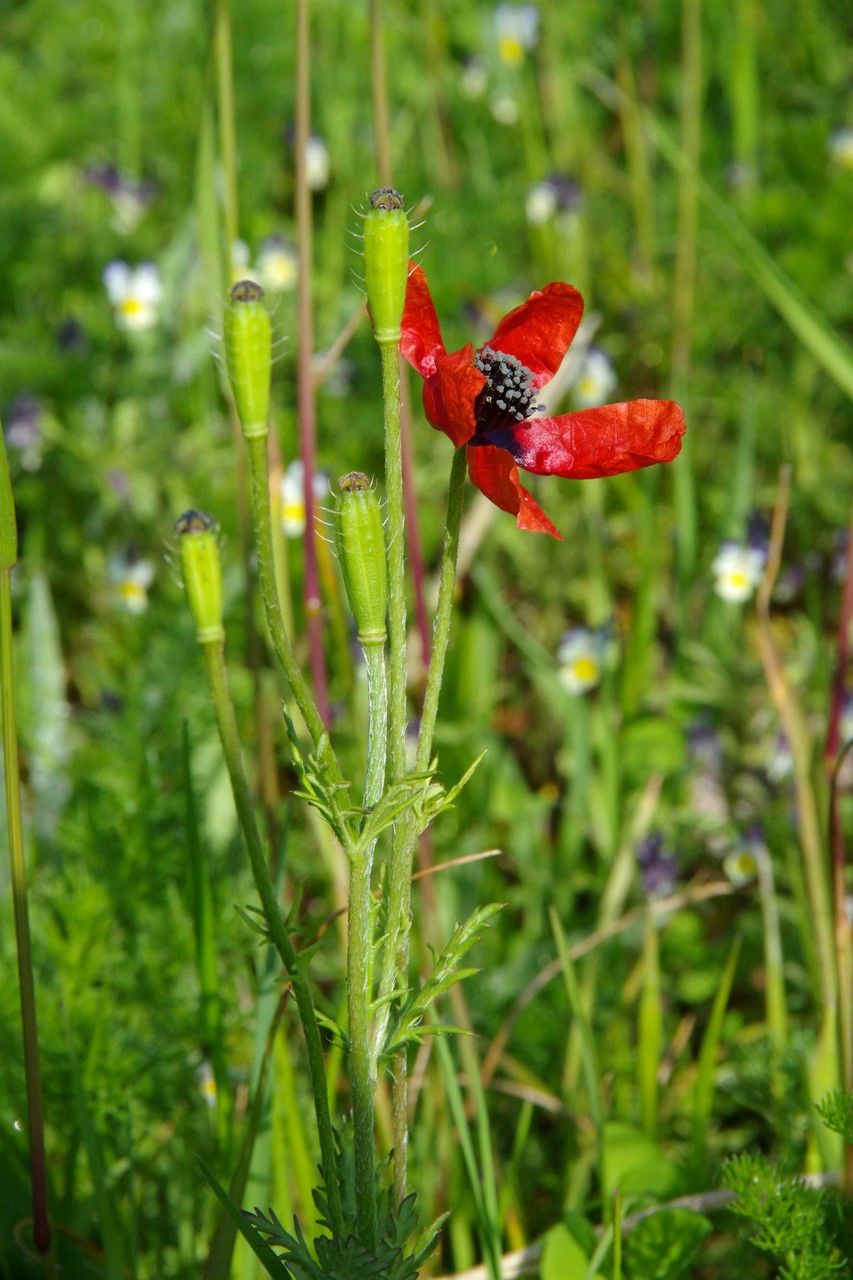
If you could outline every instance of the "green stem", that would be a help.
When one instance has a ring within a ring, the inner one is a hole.
[[[439,580],[439,594],[433,632],[433,642],[422,712],[417,752],[416,769],[421,772],[429,767],[434,732],[452,617],[452,610],[456,579],[456,569],[466,473],[466,451],[464,447],[456,450],[452,464],[448,492],[448,504]]]
[[[269,933],[290,978],[304,1034],[321,1150],[321,1165],[328,1205],[331,1229],[336,1237],[343,1238],[343,1221],[337,1165],[337,1154],[326,1085],[326,1078],[321,1039],[309,983],[298,954],[292,942],[269,875],[267,858],[257,824],[243,762],[235,716],[228,689],[224,655],[224,642],[220,639],[202,643],[219,733],[230,779],[239,821]]]
[[[406,650],[406,612],[404,567],[405,539],[399,382],[396,342],[380,343],[385,434],[386,497],[388,525],[388,608],[390,649],[389,680],[388,767],[391,783],[399,782],[405,774],[406,687],[407,681]]]
[[[275,559],[273,548],[269,485],[268,441],[265,434],[246,438],[246,443],[249,455],[252,513],[261,590],[268,628],[275,653],[283,674],[302,715],[315,748],[324,741],[336,780],[340,780],[341,775],[327,738],[326,731],[308,684],[297,662],[286,630],[276,583]]]
[[[376,1062],[371,1050],[372,954],[372,921],[371,874],[375,844],[371,844],[351,858],[348,921],[348,1003],[355,1155],[356,1203],[362,1242],[372,1248],[377,1245],[377,1214],[375,1168],[374,1102],[376,1086]],[[387,726],[387,688],[384,642],[363,645],[368,677],[368,757],[364,796],[364,809],[371,809],[381,798],[384,787]]]
[[[47,1257],[50,1253],[51,1235],[47,1212],[47,1180],[33,971],[27,899],[27,882],[20,800],[20,782],[16,727],[12,649],[12,615],[9,568],[4,566],[0,570],[0,688],[2,692],[2,728],[5,789],[14,917],[15,922],[26,1085],[33,1213],[33,1237],[38,1250]]]
[[[215,38],[215,49],[219,126],[220,154],[224,178],[224,211],[225,217],[227,278],[230,284],[233,274],[235,246],[239,238],[239,229],[236,140],[230,5],[229,0],[219,0],[216,13]]]
[[[671,375],[674,398],[683,401],[687,394],[691,358],[697,252],[697,216],[698,198],[697,175],[700,160],[703,86],[701,32],[701,0],[682,0],[682,47],[681,64],[683,93],[680,125],[682,150],[686,163],[679,175],[676,254],[673,300],[673,333],[671,355]],[[696,501],[691,439],[673,469],[678,534],[677,549],[677,567],[682,604],[694,569],[697,554]]]
[[[416,769],[423,772],[429,765],[446,654],[450,631],[466,470],[465,448],[456,450],[451,470],[446,523],[439,580],[439,595],[433,634],[433,643],[417,750]],[[412,863],[416,842],[416,834],[410,816],[395,826],[389,875],[388,938],[383,955],[379,997],[388,997],[395,986],[406,987],[408,971]],[[406,1054],[401,1052],[394,1062],[392,1116],[394,1140],[394,1181],[398,1204],[406,1195],[407,1105]],[[383,1004],[374,1045],[380,1051],[389,1015],[388,1003]]]

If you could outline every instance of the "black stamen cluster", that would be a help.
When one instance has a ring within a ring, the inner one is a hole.
[[[478,429],[482,431],[509,419],[521,422],[544,407],[534,402],[536,390],[532,372],[515,357],[485,346],[476,355],[474,361],[475,367],[484,374],[487,380],[475,403]]]

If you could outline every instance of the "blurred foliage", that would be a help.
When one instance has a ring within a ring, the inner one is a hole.
[[[312,964],[330,1019],[339,1017],[341,862],[287,795],[296,783],[247,579],[241,531],[241,469],[214,360],[223,268],[221,170],[206,160],[217,113],[211,5],[195,0],[18,0],[0,10],[0,414],[7,429],[23,551],[15,582],[23,749],[52,1209],[66,1275],[110,1275],[104,1204],[138,1278],[202,1276],[217,1217],[193,1152],[226,1184],[235,1166],[270,1018],[264,954],[233,908],[253,900],[191,626],[171,569],[170,527],[188,505],[212,511],[221,522],[232,687],[268,830],[285,854],[287,895],[300,885],[306,936],[327,930]],[[425,865],[497,848],[501,854],[422,879],[416,895],[419,966],[483,902],[507,904],[472,954],[479,969],[446,1020],[471,1024],[486,1087],[506,1249],[538,1239],[589,1260],[595,1240],[558,1224],[569,1211],[598,1226],[610,1213],[592,1169],[594,1134],[565,992],[557,980],[529,988],[555,959],[547,908],[557,907],[570,945],[603,934],[577,964],[598,1045],[610,1159],[630,1208],[719,1185],[725,1156],[761,1151],[759,1187],[779,1188],[777,1169],[839,1163],[816,1130],[808,1073],[819,1031],[813,935],[794,820],[790,753],[761,675],[753,609],[717,597],[710,567],[723,539],[742,541],[771,514],[780,464],[791,465],[793,499],[773,626],[814,743],[814,788],[826,813],[819,755],[826,730],[852,477],[849,403],[757,285],[725,226],[700,211],[687,397],[699,556],[690,582],[677,585],[672,565],[680,534],[671,470],[585,484],[534,482],[565,542],[521,534],[497,512],[463,572],[437,736],[441,773],[449,786],[486,747],[485,759],[422,853]],[[541,3],[538,43],[513,65],[500,60],[490,4],[385,0],[395,182],[427,220],[416,234],[449,347],[483,342],[505,310],[549,279],[569,278],[585,291],[592,336],[617,374],[616,399],[670,393],[679,179],[651,145],[632,152],[631,110],[680,135],[682,6]],[[702,11],[701,173],[833,331],[850,331],[853,168],[836,147],[852,109],[844,6],[736,0]],[[367,4],[324,0],[312,17],[313,127],[330,151],[329,185],[315,194],[314,297],[318,352],[326,351],[361,305],[353,210],[374,185]],[[293,240],[293,3],[247,0],[232,7],[241,236],[254,265],[268,235]],[[419,1053],[411,1176],[426,1220],[452,1206],[438,1269],[462,1269],[478,1259],[477,1217],[437,1064]],[[28,1211],[19,1020],[5,857],[0,882],[6,924],[0,931],[0,1275],[37,1275],[16,1241]],[[334,476],[354,468],[381,475],[381,400],[375,349],[363,322],[318,392],[319,464]],[[258,1138],[245,1202],[307,1214],[302,1168],[315,1160],[298,1035],[286,1010],[283,1031],[296,1076],[277,1063],[274,1087],[298,1102],[284,1118],[272,1106]],[[769,1271],[735,1229],[705,1237],[701,1216],[666,1234],[663,1215],[626,1239],[626,1275],[647,1274],[646,1249],[701,1280]],[[223,1044],[203,1043],[182,750],[185,723],[212,890]],[[771,864],[789,1022],[784,1047],[772,1044],[767,1011],[767,894],[752,873],[729,882],[726,869],[757,823]],[[638,1007],[649,991],[643,932],[649,917],[658,929],[662,1039],[656,1131],[639,1130]],[[449,460],[447,441],[424,424],[413,385],[417,493],[427,564],[437,559]],[[112,261],[156,262],[163,285],[156,325],[137,333],[119,328],[102,276]],[[711,1120],[701,1151],[691,1144],[700,1049],[735,930],[743,942],[714,1067]],[[295,457],[295,294],[275,296],[274,420],[285,465]],[[574,626],[607,627],[611,648],[598,688],[573,698],[559,677],[559,637]],[[338,732],[349,768],[359,770],[364,691],[328,640]],[[679,904],[663,911],[646,895],[634,852],[653,827],[676,858]],[[554,175],[572,182],[571,205],[537,225],[525,216],[530,187]],[[831,1211],[797,1189],[804,1253]],[[22,397],[35,397],[37,429],[28,453],[10,442]],[[302,643],[301,546],[287,543],[296,630]],[[141,562],[155,571],[136,613],[122,590]],[[130,210],[102,175],[108,166],[145,196]],[[329,1077],[341,1112],[346,1094],[334,1052]],[[232,1275],[249,1280],[255,1260],[237,1250]],[[212,1091],[205,1074],[215,1049],[225,1064]],[[763,1227],[770,1252],[793,1248]],[[770,1195],[743,1211],[759,1221]],[[850,832],[849,776],[841,814]]]

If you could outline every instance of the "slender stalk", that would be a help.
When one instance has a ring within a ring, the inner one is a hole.
[[[315,518],[314,478],[316,459],[316,420],[312,363],[314,340],[311,300],[312,278],[312,244],[313,224],[311,199],[306,170],[307,149],[310,131],[310,0],[296,0],[296,59],[295,206],[298,264],[297,295],[297,397],[300,449],[303,466],[306,528],[305,537],[304,601],[308,632],[310,663],[316,702],[322,722],[328,727],[329,715],[323,641],[322,605],[319,588]]]
[[[429,665],[418,742],[416,767],[420,772],[429,766],[452,617],[452,609],[456,578],[456,570],[466,474],[466,450],[460,447],[454,454],[449,481],[447,515],[439,577],[439,593],[433,631],[432,652]]]
[[[398,355],[401,425],[402,474],[405,518],[408,528],[408,545],[414,592],[415,609],[422,650],[422,661],[425,667],[429,660],[429,631],[424,582],[424,564],[417,522],[417,499],[414,484],[414,474],[410,400],[405,366],[402,356]],[[392,185],[392,170],[388,87],[383,43],[382,0],[370,0],[370,17],[371,78],[376,165],[380,186]]]
[[[671,356],[671,372],[674,397],[683,402],[686,397],[691,355],[697,252],[697,211],[698,203],[697,176],[700,155],[703,87],[701,57],[701,0],[682,0],[682,31],[681,82],[682,86],[681,143],[685,164],[679,175],[677,240],[673,302],[673,334]],[[696,500],[692,458],[692,444],[690,440],[673,469],[678,530],[677,557],[680,586],[683,594],[690,580],[696,560]]]
[[[325,738],[326,729],[308,684],[296,660],[284,623],[276,582],[269,490],[268,444],[266,435],[250,436],[246,441],[249,456],[252,512],[260,582],[267,623],[276,657],[304,720],[315,747]],[[340,771],[333,762],[336,778],[340,779]],[[332,761],[331,747],[327,747]]]
[[[374,850],[372,845],[351,860],[348,923],[348,1002],[355,1154],[356,1197],[358,1220],[363,1242],[373,1248],[377,1242],[377,1215],[374,1146],[374,1102],[376,1086],[376,1061],[371,1051],[372,951],[372,919],[371,876]],[[387,727],[387,685],[383,642],[363,646],[368,677],[368,757],[364,796],[364,809],[372,808],[381,798],[384,787]]]
[[[649,908],[646,914],[643,950],[643,982],[638,1011],[638,1074],[641,1120],[643,1130],[653,1138],[657,1130],[658,1108],[658,1072],[662,1046],[663,1030],[659,945],[657,929],[653,913]]]
[[[371,80],[377,174],[381,186],[391,185],[391,168],[390,135],[386,66],[384,54],[382,32],[382,0],[371,0],[370,10]]]
[[[428,768],[450,629],[466,469],[465,449],[458,449],[454,456],[449,484],[447,516],[440,572],[439,596],[434,627],[432,651],[417,750],[416,767],[420,772]],[[380,997],[388,997],[396,985],[405,986],[408,972],[412,864],[416,841],[416,834],[409,818],[395,827],[389,876],[388,937],[385,947],[380,982]],[[407,1098],[406,1055],[402,1051],[394,1062],[392,1116],[394,1140],[394,1174],[395,1192],[399,1203],[406,1195]],[[389,1015],[387,1002],[378,1020],[374,1043],[376,1053],[381,1047]],[[392,664],[395,656],[392,625]],[[392,529],[389,544],[389,563],[393,533]],[[394,577],[390,573],[392,597]]]
[[[4,568],[0,573],[0,685],[2,689],[2,725],[4,772],[14,917],[15,921],[27,1099],[33,1214],[33,1237],[38,1250],[45,1255],[50,1250],[51,1236],[47,1213],[47,1183],[34,984],[27,898],[27,886],[20,801],[19,769],[15,718],[10,572]]]
[[[424,561],[417,521],[418,511],[414,477],[414,455],[411,426],[411,401],[408,377],[408,367],[400,354],[398,358],[401,413],[401,435],[403,486],[405,518],[408,532],[407,540],[414,598],[416,621],[421,644],[421,660],[424,667],[429,664],[431,653],[428,612],[426,598]]]
[[[230,0],[218,0],[215,29],[215,50],[220,154],[224,179],[224,201],[227,279],[231,280],[233,272],[234,249],[239,239],[239,227],[236,136],[233,79]]]
[[[812,918],[810,924],[817,946],[821,1003],[826,1011],[834,1011],[837,1005],[837,987],[833,941],[833,928],[827,871],[814,788],[811,776],[811,743],[807,723],[790,687],[783,661],[772,632],[770,613],[771,594],[779,571],[790,497],[790,469],[781,468],[778,494],[773,516],[768,562],[757,595],[758,645],[768,687],[791,747],[793,759],[798,828],[803,858],[803,865]]]
[[[778,903],[771,857],[762,843],[758,842],[755,852],[764,941],[765,969],[765,1004],[767,1024],[777,1060],[773,1067],[778,1077],[778,1060],[787,1045],[788,1026],[784,979],[784,957],[781,935]]]
[[[831,692],[827,734],[824,756],[825,766],[832,767],[840,748],[844,746],[840,739],[841,716],[843,708],[850,651],[851,620],[853,620],[853,506],[851,506],[844,581],[839,617],[836,663]]]
[[[12,639],[11,571],[17,561],[17,531],[14,501],[0,423],[0,697],[2,701],[2,729],[5,799],[21,1010],[27,1102],[34,1242],[41,1255],[47,1277],[55,1276],[47,1207],[47,1179],[34,982],[27,896],[27,879],[20,797],[20,777],[17,740]]]
[[[230,779],[239,821],[271,940],[275,946],[291,981],[304,1034],[321,1150],[321,1163],[332,1231],[340,1238],[344,1232],[337,1166],[337,1155],[328,1097],[321,1039],[308,979],[283,917],[268,870],[268,861],[255,817],[252,800],[244,770],[236,720],[228,688],[223,639],[201,642],[221,741]]]
[[[399,385],[396,342],[380,343],[385,434],[386,497],[388,528],[388,612],[390,653],[389,678],[388,751],[387,756],[390,782],[399,782],[405,774],[406,687],[407,679],[405,573],[405,518],[404,513]]]

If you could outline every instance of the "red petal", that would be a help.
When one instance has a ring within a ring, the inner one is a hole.
[[[458,352],[439,356],[436,361],[436,372],[425,380],[423,394],[424,407],[427,418],[433,425],[447,434],[457,447],[466,443],[474,435],[476,428],[474,401],[487,380],[473,365],[473,347],[469,344]]]
[[[546,533],[561,541],[562,536],[540,508],[530,493],[518,482],[518,469],[511,455],[502,449],[487,445],[469,445],[467,451],[468,470],[472,482],[499,508],[516,516],[517,527],[525,530]]]
[[[679,452],[685,427],[682,409],[676,402],[663,400],[638,400],[614,404],[553,418],[530,419],[516,427],[493,432],[490,437],[495,443],[509,449],[518,465],[532,473],[586,479],[613,475],[672,460]]]
[[[533,292],[527,300],[502,319],[488,345],[494,349],[516,357],[532,371],[537,387],[547,382],[557,371],[575,335],[582,316],[584,305],[581,294],[569,284],[557,282],[548,285],[541,291]]]
[[[404,357],[424,378],[436,373],[436,356],[446,353],[436,312],[423,269],[413,264],[408,277],[405,303],[401,326],[402,335],[400,349]]]

